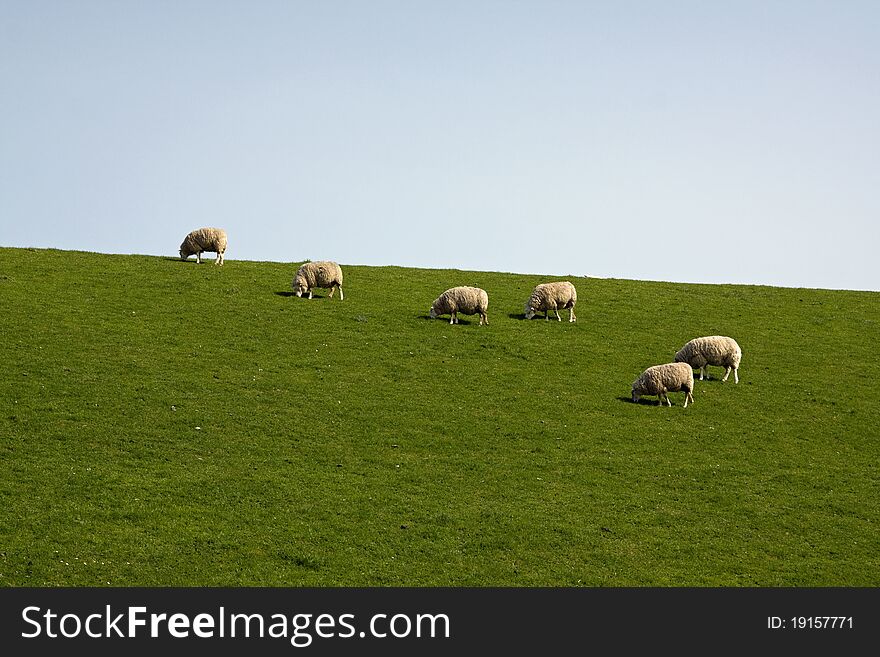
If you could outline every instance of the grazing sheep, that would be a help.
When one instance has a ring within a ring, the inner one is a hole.
[[[735,340],[729,337],[721,336],[709,336],[696,338],[690,341],[680,350],[675,354],[674,361],[686,363],[695,368],[700,368],[700,380],[703,380],[704,371],[708,379],[708,365],[712,365],[725,367],[726,371],[722,381],[726,381],[732,369],[734,373],[735,383],[738,383],[738,369],[742,355],[741,348]]]
[[[480,314],[480,325],[488,324],[487,310],[488,306],[488,296],[485,290],[475,287],[461,286],[448,289],[435,300],[430,309],[430,315],[432,319],[447,313],[451,315],[449,324],[458,323],[457,312],[469,315]]]
[[[223,265],[225,251],[227,247],[227,232],[222,228],[206,227],[194,230],[187,235],[181,244],[179,252],[181,260],[185,260],[194,253],[197,257],[197,263],[201,264],[201,252],[213,252],[217,254],[214,265]]]
[[[689,401],[693,403],[694,399],[692,393],[694,385],[693,370],[687,363],[668,363],[647,368],[642,374],[632,385],[632,401],[637,403],[642,395],[657,395],[661,406],[665,399],[668,406],[672,405],[666,393],[680,391],[686,392],[684,405],[685,409]]]
[[[331,298],[338,287],[340,300],[344,300],[344,294],[342,289],[343,275],[341,268],[337,263],[330,261],[317,261],[315,262],[307,262],[300,266],[292,282],[292,286],[297,297],[301,297],[304,293],[308,291],[308,298],[313,299],[312,288],[330,288],[329,296]]]
[[[577,301],[577,293],[573,284],[567,281],[540,284],[535,287],[525,305],[524,313],[526,320],[534,317],[537,311],[543,311],[545,315],[545,320],[549,320],[549,311],[553,310],[556,314],[557,320],[561,321],[558,309],[570,309],[569,322],[576,322],[574,307]]]

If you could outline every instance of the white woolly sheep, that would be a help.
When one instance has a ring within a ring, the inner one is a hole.
[[[450,314],[450,324],[458,323],[457,313],[462,313],[467,315],[480,314],[480,325],[488,324],[487,310],[488,306],[488,296],[486,291],[475,287],[461,286],[448,289],[433,302],[430,309],[430,315],[432,319],[444,314]]]
[[[293,289],[297,297],[301,297],[304,293],[308,292],[308,298],[313,299],[312,288],[330,288],[329,297],[332,298],[335,290],[339,288],[339,299],[344,301],[344,294],[342,289],[343,275],[341,268],[336,262],[328,261],[317,261],[315,262],[307,262],[300,266],[292,282]]]
[[[738,369],[742,355],[741,348],[734,339],[724,336],[707,336],[693,339],[675,354],[674,361],[686,363],[695,368],[700,368],[700,380],[703,380],[704,371],[708,379],[708,365],[721,366],[727,368],[722,381],[726,381],[731,371],[734,373],[735,383],[738,383]]]
[[[539,311],[543,311],[545,315],[545,320],[549,320],[549,310],[554,311],[558,321],[562,321],[558,310],[569,308],[570,312],[569,322],[575,322],[576,318],[574,308],[577,301],[577,293],[573,284],[567,281],[540,284],[535,287],[525,305],[524,314],[526,319],[531,319]]]
[[[692,404],[694,400],[692,393],[694,385],[693,372],[692,368],[685,363],[668,363],[647,368],[642,374],[632,385],[632,401],[637,403],[642,395],[657,395],[661,406],[665,400],[668,406],[672,405],[666,393],[681,391],[685,392],[684,408],[686,408],[689,400]]]
[[[197,263],[201,264],[201,252],[213,252],[217,254],[214,265],[223,265],[225,251],[227,247],[227,232],[222,228],[206,227],[191,231],[181,243],[179,253],[181,260],[185,260],[194,253],[197,257]]]

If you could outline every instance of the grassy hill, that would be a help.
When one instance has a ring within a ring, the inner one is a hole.
[[[4,248],[0,250],[0,585],[527,586],[880,586],[880,406],[878,402],[880,293],[570,278],[579,290],[578,323],[522,319],[522,306],[532,287],[548,277],[482,272],[345,266],[345,302],[320,293],[311,301],[289,295],[296,263],[228,261],[222,268],[167,258]],[[681,393],[672,394],[673,408],[629,402],[630,384],[647,366],[667,361],[691,337],[720,333],[736,337],[744,351],[739,383],[697,380],[694,405],[683,410]],[[457,327],[426,317],[430,302],[445,288],[461,284],[482,286],[490,293],[489,327],[468,316]]]

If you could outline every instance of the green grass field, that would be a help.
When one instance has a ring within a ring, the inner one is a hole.
[[[534,284],[554,278],[514,274],[344,265],[346,300],[291,297],[290,284],[298,263],[227,261],[223,268],[159,257],[4,248],[0,250],[0,586],[880,586],[880,357],[880,294],[728,285],[698,285],[573,278],[579,292],[578,323],[522,319],[523,304]],[[744,349],[739,381],[697,380],[694,405],[682,409],[683,393],[672,393],[672,408],[629,401],[631,383],[647,366],[668,361],[688,339],[711,334],[732,335]],[[431,300],[452,285],[477,285],[490,292],[489,327],[468,316],[457,326],[427,318]]]

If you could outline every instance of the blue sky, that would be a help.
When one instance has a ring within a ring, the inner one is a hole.
[[[0,1],[0,244],[172,256],[189,229],[222,225],[229,233],[228,259],[291,261],[326,258],[349,264],[393,265],[640,279],[880,290],[880,268],[876,267],[880,206],[880,2],[737,2],[397,1],[175,2]]]

